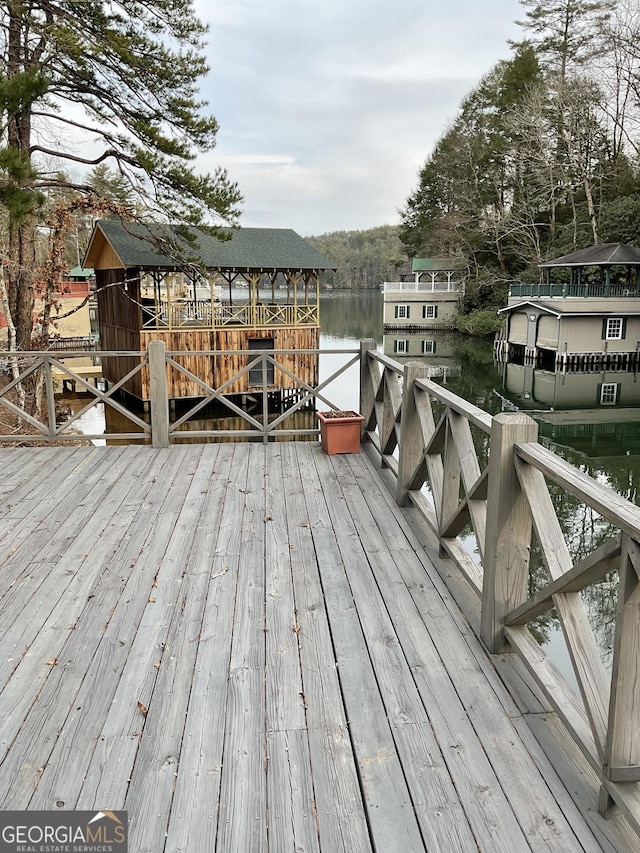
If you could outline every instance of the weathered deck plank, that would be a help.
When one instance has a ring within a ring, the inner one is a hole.
[[[409,792],[391,730],[389,714],[377,682],[376,662],[372,658],[372,649],[367,647],[365,620],[378,615],[373,609],[360,613],[353,586],[362,577],[367,588],[368,565],[361,541],[354,533],[344,500],[338,489],[325,488],[322,493],[324,502],[316,501],[314,506],[313,535],[319,534],[316,548],[329,615],[338,668],[351,735],[373,834],[384,849],[419,849],[423,844],[415,807]],[[328,484],[337,476],[328,457],[319,457],[318,483],[322,480]],[[391,636],[386,632],[380,632],[376,639],[383,647]]]
[[[159,477],[153,472],[149,473],[154,489],[141,503],[126,546],[121,565],[126,581],[120,603],[105,633],[105,652],[114,656],[115,681],[107,694],[111,701],[104,705],[102,726],[80,793],[77,808],[93,808],[95,803],[116,800],[124,805],[145,722],[141,707],[149,708],[162,659],[168,628],[168,615],[177,598],[170,543],[181,540],[174,533],[200,459],[199,453],[183,454],[182,450],[177,459],[179,474],[172,482],[172,466],[168,467],[166,477]],[[163,454],[161,462],[167,466],[168,458]]]
[[[296,443],[285,443],[281,451],[288,461],[289,478],[285,484],[285,489],[293,571],[300,657],[304,690],[304,701],[314,785],[315,809],[321,850],[349,853],[365,853],[372,850],[349,730],[349,722],[345,711],[312,529],[314,517],[312,491],[320,492],[320,486],[311,474],[313,463],[306,447],[300,450]]]
[[[404,736],[407,725],[413,723],[431,723],[439,733],[438,766],[443,758],[449,773],[454,778],[463,806],[455,816],[455,825],[465,821],[480,847],[505,852],[525,848],[526,841],[515,820],[505,794],[463,708],[437,649],[431,645],[424,624],[402,586],[397,583],[398,572],[391,555],[385,548],[384,533],[388,520],[384,519],[381,531],[361,507],[350,506],[359,491],[351,486],[349,464],[344,459],[334,463],[342,466],[340,481],[346,498],[343,512],[357,512],[358,529],[363,530],[372,547],[369,559],[377,566],[379,575],[391,564],[395,570],[396,582],[370,576],[369,566],[354,567],[350,574],[350,581],[358,606],[362,609],[361,622],[366,637],[395,737],[406,763],[410,762],[410,752],[404,750]],[[423,705],[416,685],[422,678],[428,694]],[[381,580],[390,585],[382,594],[377,585]],[[426,822],[430,828],[438,826],[432,815]],[[423,793],[422,808],[430,802]],[[434,842],[442,844],[444,839],[436,835]],[[351,518],[352,537],[357,525]],[[397,631],[404,634],[401,646]],[[446,776],[443,771],[440,775],[441,784]],[[432,716],[430,721],[425,708],[425,704]],[[407,661],[405,654],[415,653]],[[445,837],[449,827],[442,827]],[[391,609],[393,622],[386,609]],[[446,788],[454,788],[450,780]],[[471,842],[465,839],[467,850]]]
[[[4,478],[0,498],[0,809],[127,808],[130,821],[130,848],[138,853],[221,851],[419,851],[621,851],[633,848],[634,839],[618,820],[606,822],[596,813],[596,783],[566,756],[555,769],[533,739],[523,714],[508,694],[432,565],[407,511],[397,507],[365,456],[327,457],[315,443],[186,445],[159,451],[146,447],[0,449]],[[538,714],[535,725],[551,734],[554,726]]]
[[[215,504],[203,519],[202,531],[206,545],[202,552],[209,562],[209,587],[207,592],[192,688],[190,693],[180,765],[183,770],[176,778],[176,789],[169,823],[166,851],[214,850],[218,828],[217,804],[219,799],[223,760],[226,702],[240,555],[226,551],[225,543],[229,541],[224,532],[232,526],[237,509],[233,499],[236,489],[227,489],[231,468],[234,462],[232,445],[225,445],[216,467],[217,476],[208,488],[216,492]]]
[[[225,727],[225,743],[219,811],[218,846],[222,850],[265,850],[267,845],[266,798],[265,772],[266,768],[265,741],[265,621],[264,579],[265,571],[264,544],[264,448],[260,445],[251,456],[246,447],[237,447],[233,484],[229,490],[235,489],[238,509],[234,516],[239,532],[237,545],[240,557],[230,662]]]
[[[193,476],[170,542],[164,555],[148,609],[149,615],[156,609],[160,612],[148,622],[154,635],[158,619],[167,627],[157,662],[147,658],[148,672],[157,674],[145,711],[140,711],[145,719],[125,806],[135,817],[131,826],[130,842],[133,849],[150,853],[163,847],[171,814],[177,771],[183,746],[183,735],[202,625],[210,572],[205,550],[206,537],[198,535],[198,529],[206,526],[209,513],[217,509],[216,492],[209,489],[217,458],[214,453],[204,454]],[[176,815],[177,819],[190,820],[189,812]]]
[[[292,850],[319,851],[318,829],[307,817],[315,812],[312,781],[313,777],[305,714],[306,696],[302,677],[299,648],[301,628],[298,623],[293,580],[293,562],[286,492],[286,484],[293,474],[288,458],[281,450],[269,455],[269,476],[266,481],[265,500],[265,567],[266,713],[268,770],[267,777],[267,797],[269,822],[278,828],[269,847],[282,852]],[[306,575],[313,567],[297,567]]]
[[[96,512],[92,501],[80,534],[66,550],[54,568],[61,587],[55,596],[40,602],[39,610],[46,609],[44,622],[34,625],[32,641],[24,648],[13,648],[13,655],[18,661],[3,689],[2,698],[5,711],[0,720],[0,744],[9,749],[0,779],[0,795],[7,808],[21,808],[27,805],[48,762],[49,755],[70,711],[85,674],[85,667],[94,654],[98,640],[93,629],[97,621],[102,629],[120,595],[118,585],[101,582],[112,552],[119,543],[126,517],[121,513],[120,524],[113,522],[124,497],[144,469],[144,461],[137,457],[137,465],[130,464],[131,477],[119,480],[108,492],[110,500],[101,504],[102,512]],[[91,549],[97,541],[101,547],[100,555]],[[42,563],[40,571],[50,571],[49,563]],[[40,509],[44,516],[46,506]],[[29,614],[36,608],[27,608]]]

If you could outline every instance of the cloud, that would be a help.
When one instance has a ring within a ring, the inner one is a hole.
[[[289,155],[244,154],[230,154],[225,156],[225,164],[248,166],[272,166],[276,167],[293,165],[294,159]]]
[[[200,165],[207,170],[223,164],[246,197],[241,224],[291,227],[305,235],[336,230],[356,230],[398,221],[398,212],[415,186],[419,170],[435,143],[455,116],[462,98],[497,61],[510,55],[507,40],[521,35],[513,22],[521,12],[519,0],[495,0],[490,4],[473,4],[465,0],[396,0],[392,5],[378,0],[325,0],[319,5],[293,0],[195,0],[199,16],[210,24],[208,55],[211,70],[201,89],[220,125],[217,149],[201,158]]]

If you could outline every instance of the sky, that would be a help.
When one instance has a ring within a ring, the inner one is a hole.
[[[419,170],[457,113],[462,99],[497,62],[510,56],[509,40],[522,38],[523,30],[514,23],[525,13],[518,0],[242,0],[194,0],[198,17],[209,26],[206,53],[211,72],[202,80],[201,93],[220,126],[215,150],[199,157],[198,168],[210,172],[223,165],[244,196],[240,224],[245,227],[284,227],[308,236],[343,230],[362,230],[399,221],[399,211],[417,185]]]

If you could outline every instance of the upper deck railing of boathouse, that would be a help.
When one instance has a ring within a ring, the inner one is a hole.
[[[509,286],[509,298],[586,298],[590,297],[607,298],[640,298],[640,291],[637,286],[620,283],[600,283],[568,283],[558,284],[540,283],[532,284],[514,283]]]
[[[114,387],[101,391],[78,375],[78,384],[92,395],[83,411],[101,403],[121,411],[139,431],[135,436],[162,448],[185,438],[252,438],[264,441],[317,436],[317,424],[287,430],[286,419],[307,408],[313,418],[316,406],[343,408],[330,401],[328,388],[335,377],[354,368],[360,372],[359,408],[363,418],[364,450],[378,462],[399,506],[413,506],[430,530],[458,583],[466,583],[480,609],[478,632],[490,653],[516,653],[602,784],[598,807],[604,815],[617,804],[640,835],[640,508],[559,457],[539,442],[537,424],[524,413],[490,415],[429,378],[427,365],[420,362],[402,364],[379,352],[375,340],[363,341],[360,350],[330,351],[345,358],[339,368],[315,386],[301,384],[300,393],[286,410],[270,411],[269,373],[284,368],[280,351],[233,353],[243,363],[240,372],[255,371],[263,378],[255,394],[262,397],[262,413],[252,415],[224,396],[227,387],[213,388],[188,371],[200,384],[203,396],[184,413],[172,415],[167,392],[168,370],[185,371],[179,360],[184,353],[166,352],[162,341],[153,341],[146,353],[100,353],[100,357],[128,357],[131,371]],[[0,354],[14,374],[0,394],[0,404],[31,427],[35,440],[76,440],[88,437],[70,434],[75,418],[58,423],[53,387],[53,368],[74,372],[62,353]],[[580,593],[617,571],[619,585],[611,674],[604,668]],[[582,541],[579,558],[573,557],[558,509],[568,495],[608,525],[609,538],[590,549]],[[554,608],[557,614],[573,666],[579,697],[550,661],[528,625]],[[181,428],[211,400],[227,404],[241,425],[232,431],[202,430],[186,434]],[[144,368],[150,372],[152,389],[149,419],[136,415],[115,393],[131,375]],[[40,377],[44,396],[40,415],[24,412],[6,396],[29,378]],[[530,594],[531,554],[534,547],[540,552],[546,579]],[[478,560],[469,555],[468,530],[473,530]],[[206,352],[203,358],[225,357],[233,354]],[[30,440],[22,436],[5,436],[6,440]]]
[[[234,327],[243,327],[257,329],[276,327],[296,328],[306,326],[319,327],[319,306],[315,303],[251,302],[242,303],[214,302],[202,299],[196,300],[185,298],[168,303],[164,302],[145,304],[142,310],[142,330],[216,329]]]

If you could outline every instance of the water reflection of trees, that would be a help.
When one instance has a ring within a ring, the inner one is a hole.
[[[582,503],[553,483],[548,483],[550,496],[570,554],[574,563],[579,562],[615,535],[618,531],[592,508]],[[613,645],[618,576],[617,571],[611,571],[605,578],[581,591],[586,611],[605,667],[610,665]],[[534,534],[532,543],[530,567],[530,595],[534,594],[549,582],[549,577],[538,541]],[[560,626],[553,608],[529,625],[539,643],[547,643],[551,630],[555,630]]]
[[[372,338],[381,344],[382,336],[383,296],[379,290],[370,290],[351,292],[333,292],[329,295],[321,295],[320,302],[320,317],[321,333],[334,337],[341,337],[353,339],[357,341]]]

